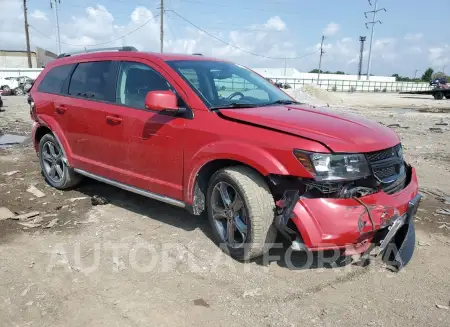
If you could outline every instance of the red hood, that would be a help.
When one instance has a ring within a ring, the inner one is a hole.
[[[220,111],[222,115],[234,119],[258,125],[272,128],[318,141],[326,145],[335,152],[369,152],[383,149],[394,146],[400,142],[398,135],[392,130],[376,122],[354,115],[345,114],[331,110],[304,105],[280,105],[254,108],[228,109]]]

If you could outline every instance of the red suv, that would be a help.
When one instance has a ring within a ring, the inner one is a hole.
[[[394,131],[375,122],[352,116],[299,103],[261,76],[240,65],[199,55],[182,55],[146,53],[128,47],[89,53],[64,54],[47,66],[36,81],[30,93],[31,116],[34,121],[33,137],[43,173],[48,183],[59,190],[74,187],[85,176],[186,209],[197,216],[206,210],[216,242],[224,244],[232,257],[245,260],[261,255],[269,249],[278,231],[291,241],[293,250],[314,251],[333,249],[344,250],[346,254],[365,252],[371,244],[380,246],[380,253],[400,267],[409,262],[414,248],[414,227],[412,218],[417,208],[420,198],[415,170],[404,162],[401,142]],[[396,248],[387,253],[388,246]]]

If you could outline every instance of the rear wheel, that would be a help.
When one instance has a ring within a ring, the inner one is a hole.
[[[215,237],[222,249],[238,260],[247,260],[261,255],[268,251],[275,240],[277,232],[273,222],[275,211],[274,200],[266,183],[260,174],[247,167],[239,166],[219,170],[212,177],[209,184],[207,195],[207,207],[208,217]]]
[[[61,146],[54,136],[50,134],[46,134],[41,139],[39,143],[39,159],[42,172],[46,180],[51,186],[62,190],[71,188],[75,186],[80,182],[81,178],[79,175],[74,172],[72,168],[68,167],[66,158],[65,157]]]
[[[11,90],[12,89],[8,86],[3,86],[3,88],[2,88],[4,93],[8,95],[10,94]]]
[[[438,100],[442,100],[444,96],[442,92],[437,92],[433,94],[434,98],[434,99]]]
[[[450,94],[449,94],[445,96],[447,98],[445,99],[450,99]]]

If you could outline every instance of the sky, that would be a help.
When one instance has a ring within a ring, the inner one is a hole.
[[[164,52],[201,53],[205,55],[223,58],[251,67],[284,67],[286,58],[286,65],[304,72],[318,68],[320,40],[325,35],[322,69],[332,71],[340,70],[350,74],[357,74],[359,57],[359,36],[367,36],[364,53],[363,72],[367,70],[370,29],[366,29],[365,23],[373,17],[365,18],[364,12],[374,10],[367,0],[165,0],[164,31]],[[406,76],[420,75],[429,67],[442,71],[450,72],[450,41],[443,35],[450,10],[450,0],[378,0],[378,8],[386,8],[388,12],[380,11],[376,17],[383,22],[376,25],[372,49],[372,74],[389,76],[395,73]],[[143,51],[159,51],[160,17],[153,17],[159,14],[159,0],[60,0],[59,15],[62,52],[80,50],[84,48],[107,47],[126,45],[134,46]],[[28,13],[32,48],[39,47],[56,52],[56,33],[54,12],[50,7],[50,0],[28,0]],[[0,49],[26,50],[23,18],[23,0],[0,0]]]

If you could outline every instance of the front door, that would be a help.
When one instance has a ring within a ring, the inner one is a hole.
[[[182,184],[183,174],[183,134],[186,118],[145,109],[145,98],[148,91],[165,90],[175,90],[161,73],[161,69],[150,62],[124,61],[120,64],[116,93],[116,107],[121,108],[124,138],[121,149],[122,155],[118,164],[127,174],[127,184],[156,193],[183,200]]]

